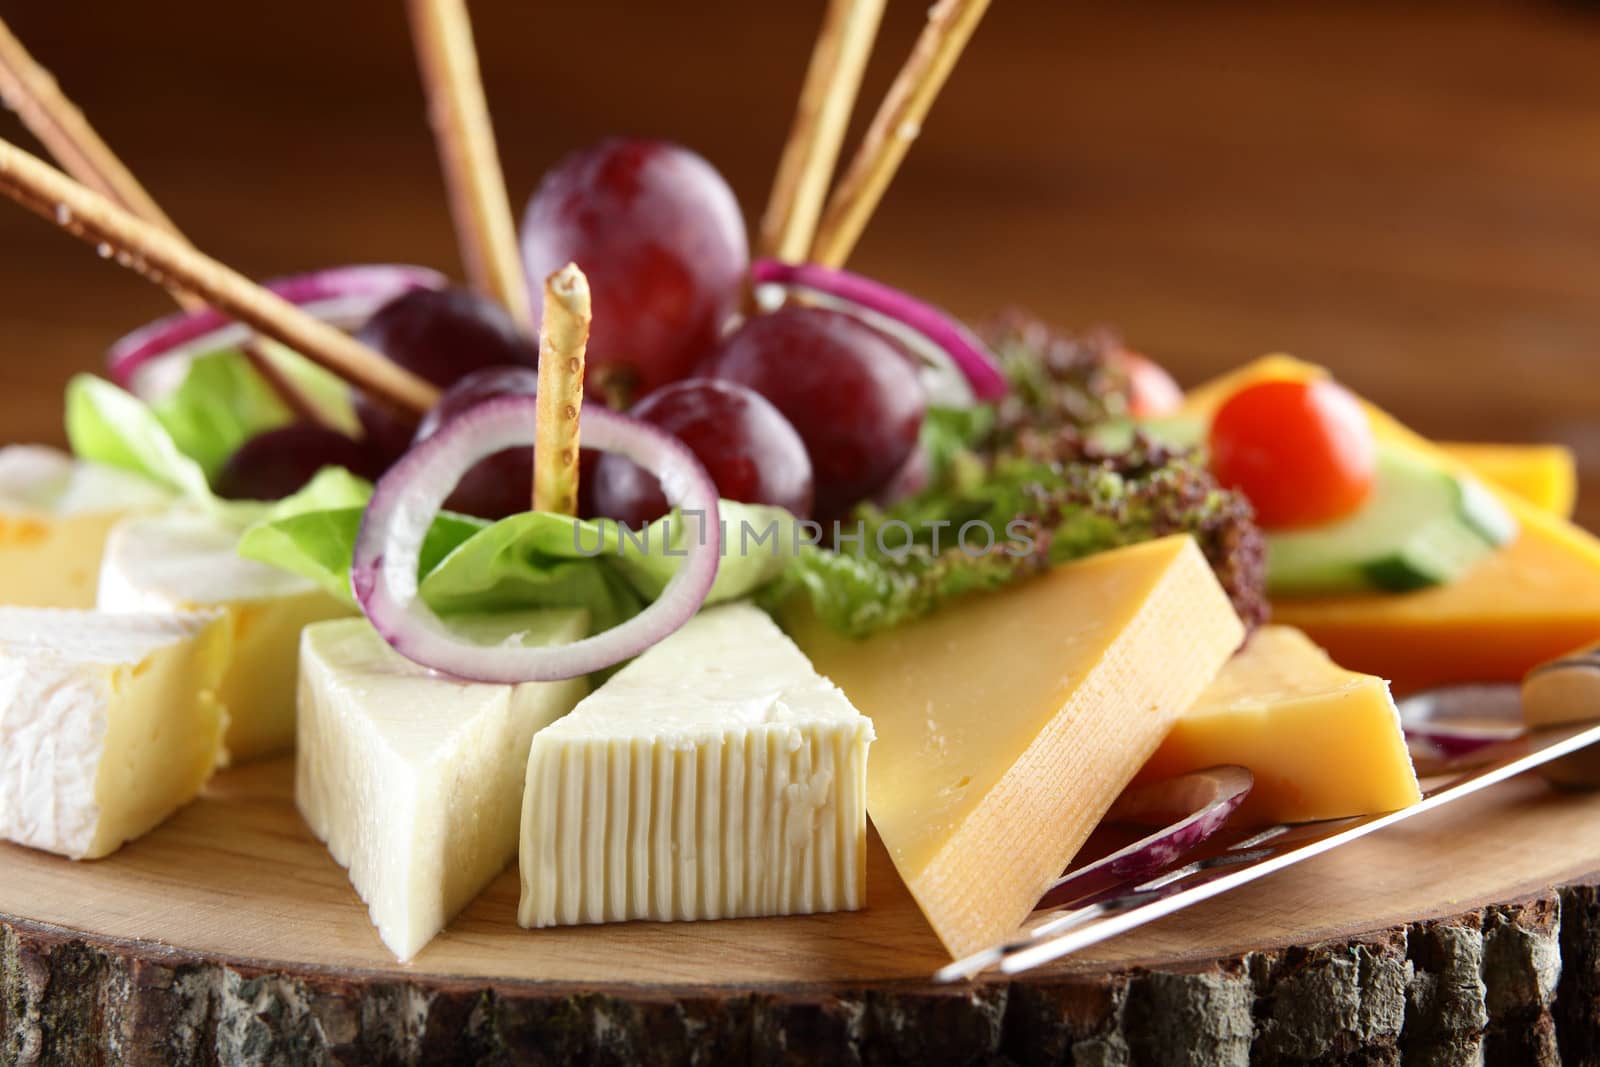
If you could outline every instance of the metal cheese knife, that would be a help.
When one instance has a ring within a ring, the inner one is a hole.
[[[1469,728],[1456,734],[1467,741],[1460,751],[1449,745],[1435,745],[1433,770],[1444,770],[1467,759],[1472,769],[1426,791],[1418,804],[1389,813],[1311,823],[1277,825],[1232,842],[1210,840],[1166,870],[1131,886],[1120,885],[1038,912],[1015,938],[952,963],[936,973],[935,980],[949,982],[969,979],[990,970],[1014,975],[1066,956],[1476,792],[1600,742],[1600,723],[1588,722],[1548,727],[1506,738],[1507,710],[1515,716],[1520,693],[1515,685],[1457,687],[1420,694],[1401,703],[1403,718],[1407,710],[1431,720],[1483,721],[1487,723],[1475,744]]]

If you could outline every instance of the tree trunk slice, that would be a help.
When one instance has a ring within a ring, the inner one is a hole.
[[[1600,1063],[1600,844],[1600,794],[1558,794],[1531,775],[1406,823],[1024,977],[948,987],[927,980],[945,957],[876,844],[869,874],[869,908],[861,913],[783,919],[522,930],[514,924],[517,878],[508,871],[409,966],[396,965],[377,940],[342,871],[305,829],[293,807],[288,760],[230,771],[166,826],[107,860],[78,864],[12,846],[0,846],[0,1063],[699,1062],[1202,1064],[1287,1063]]]

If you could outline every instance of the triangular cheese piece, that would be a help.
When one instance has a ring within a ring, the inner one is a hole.
[[[219,614],[113,614],[44,608],[0,607],[0,838],[80,859],[99,858],[148,831],[196,795],[218,762],[225,717],[213,694],[228,657],[228,630]]]
[[[1494,490],[1521,526],[1517,538],[1454,582],[1410,593],[1378,593],[1275,600],[1273,619],[1301,629],[1342,666],[1390,679],[1399,694],[1437,685],[1471,681],[1514,681],[1539,663],[1600,637],[1600,539],[1504,490]],[[1322,368],[1284,356],[1268,356],[1192,391],[1186,399],[1184,413],[1207,421],[1224,400],[1243,386],[1265,380],[1306,380],[1328,374]],[[1379,409],[1365,405],[1378,440],[1425,456],[1450,470],[1466,472],[1465,466]]]
[[[519,813],[529,743],[534,734],[571,709],[588,689],[584,679],[513,686],[470,683],[442,677],[405,659],[388,646],[364,618],[320,622],[304,629],[301,647],[295,797],[306,822],[348,873],[385,945],[402,961],[412,958],[440,929],[506,867],[516,853]],[[584,636],[587,616],[581,611],[549,611],[452,622],[453,628],[485,639],[504,637],[528,644],[567,644]]]
[[[859,641],[840,636],[803,617],[793,621],[798,643],[874,723],[879,737],[867,778],[868,811],[902,878],[943,943],[957,957],[993,944],[1014,932],[1178,717],[1206,687],[1243,640],[1243,628],[1194,541],[1183,535],[1096,555],[993,593],[974,596],[920,620]]]
[[[1299,631],[1283,626],[1267,626],[1258,631],[1174,726],[1136,781],[1155,781],[1222,764],[1239,764],[1251,770],[1256,781],[1232,823],[1262,825],[1336,818],[1396,810],[1419,801],[1420,791],[1395,705],[1384,679],[1342,669]]]
[[[873,727],[759,608],[739,603],[707,609],[612,676],[566,718],[536,736],[529,754],[520,861],[522,884],[519,923],[534,926],[650,919],[663,921],[785,915],[857,909],[863,905],[865,872],[864,782]]]

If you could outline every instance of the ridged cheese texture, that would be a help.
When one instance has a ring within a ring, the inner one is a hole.
[[[743,603],[708,609],[618,672],[563,720],[533,738],[522,821],[520,923],[526,927],[633,920],[687,920],[786,915],[862,908],[865,882],[865,774],[873,727],[829,680],[821,676],[764,612]]]
[[[171,500],[167,492],[140,478],[102,466],[81,462],[57,450],[41,446],[13,445],[0,448],[0,604],[88,609],[94,605],[103,547],[110,528],[127,514],[159,509]]]
[[[218,614],[108,615],[87,611],[0,607],[0,838],[79,859],[102,857],[151,829],[196,795],[217,764],[225,716],[213,694],[227,658],[227,628]]]
[[[407,660],[391,649],[363,618],[319,622],[305,628],[301,652],[295,788],[296,804],[312,830],[347,872],[384,944],[402,961],[410,959],[512,861],[516,853],[527,756],[532,735],[568,711],[588,690],[584,679],[514,686],[467,683],[443,678]],[[483,640],[518,639],[524,644],[569,643],[585,635],[586,615],[561,610],[451,623]]]
[[[1516,540],[1487,557],[1456,581],[1413,592],[1278,599],[1273,604],[1274,620],[1299,628],[1343,666],[1389,679],[1400,696],[1431,686],[1480,681],[1517,681],[1534,666],[1600,636],[1600,539],[1508,491],[1495,490],[1520,527]],[[1323,369],[1282,355],[1262,358],[1187,395],[1184,414],[1206,421],[1221,403],[1243,386],[1266,380],[1307,380],[1327,376]],[[1378,441],[1420,455],[1451,470],[1466,471],[1466,466],[1371,405],[1364,405]]]
[[[353,610],[308,580],[237,555],[238,532],[215,517],[193,512],[175,511],[167,514],[127,518],[113,528],[106,544],[97,599],[98,609],[116,612],[182,611],[216,609],[223,611],[232,634],[232,657],[218,694],[230,715],[224,746],[234,763],[289,751],[294,743],[297,664],[301,630],[313,622],[350,615]]]
[[[1012,935],[1174,722],[1207,686],[1243,639],[1243,628],[1194,541],[1185,536],[1151,542],[1073,562],[1001,591],[972,597],[923,619],[857,642],[838,636],[807,617],[793,622],[800,645],[875,724],[879,737],[868,779],[868,811],[904,882],[947,949],[959,957]]]
[[[1301,632],[1280,625],[1260,629],[1175,725],[1138,778],[1142,781],[1157,780],[1221,764],[1239,764],[1251,770],[1256,781],[1234,820],[1241,824],[1310,821],[1391,811],[1417,802],[1421,795],[1395,705],[1383,679],[1342,669]]]

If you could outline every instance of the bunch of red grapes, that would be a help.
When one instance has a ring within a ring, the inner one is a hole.
[[[537,315],[545,276],[572,260],[586,272],[593,290],[593,327],[587,354],[586,389],[592,402],[608,401],[673,434],[697,455],[725,499],[782,506],[801,518],[835,519],[888,484],[912,458],[927,403],[916,365],[897,343],[847,313],[794,304],[738,320],[750,261],[745,225],[732,189],[705,160],[684,148],[660,142],[614,139],[569,156],[548,173],[527,206],[520,231],[523,255]],[[333,432],[299,424],[258,437],[239,451],[219,480],[219,490],[235,496],[272,497],[333,461],[373,477],[457,414],[491,396],[536,391],[537,347],[495,302],[463,289],[409,292],[378,310],[360,332],[361,341],[445,391],[435,409],[416,427],[363,396],[356,399],[365,437],[359,448]],[[654,478],[620,456],[585,456],[583,511],[639,525],[666,513],[666,503]],[[486,459],[455,489],[450,508],[495,519],[528,509],[531,478],[530,451],[517,448]]]

